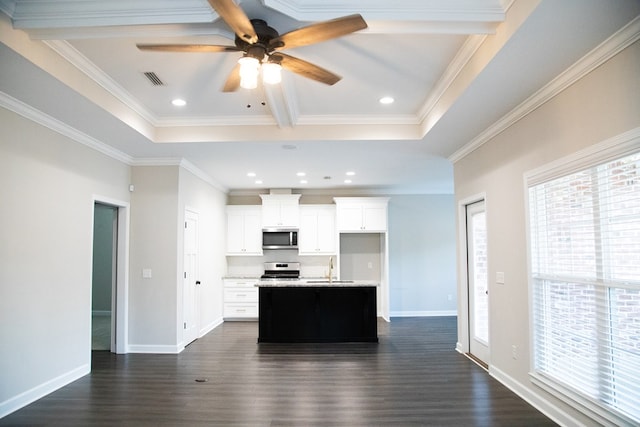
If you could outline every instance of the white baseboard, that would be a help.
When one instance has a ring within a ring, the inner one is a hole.
[[[453,316],[457,316],[457,310],[441,310],[439,311],[399,311],[390,313],[390,317],[434,317]]]
[[[497,368],[489,366],[489,374],[501,383],[545,415],[553,421],[561,426],[573,426],[582,425],[579,421],[569,415],[558,407],[552,404],[547,400],[535,393],[513,378]]]
[[[185,348],[182,342],[174,346],[170,345],[152,345],[130,344],[128,347],[128,353],[134,353],[159,354],[177,354],[182,352]],[[223,323],[223,318],[219,318],[204,327],[200,329],[198,338],[202,337]]]
[[[184,350],[184,346],[180,344],[176,345],[143,345],[129,344],[128,349],[129,353],[135,353],[158,354],[178,354]]]
[[[200,338],[204,336],[220,325],[224,322],[224,318],[220,317],[204,327],[200,329],[199,336]]]
[[[86,364],[79,367],[26,391],[3,402],[0,402],[0,419],[59,389],[84,376],[90,373],[90,364]]]

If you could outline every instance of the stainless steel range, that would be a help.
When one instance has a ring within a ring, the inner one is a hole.
[[[300,262],[265,262],[264,265],[264,273],[261,277],[261,279],[280,279],[278,280],[286,279],[295,280],[299,279],[300,275]]]

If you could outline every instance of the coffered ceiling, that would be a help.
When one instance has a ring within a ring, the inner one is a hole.
[[[631,21],[624,34],[637,34],[638,0],[543,0],[539,1],[509,0],[241,0],[237,2],[249,18],[263,19],[281,34],[320,21],[358,13],[367,21],[369,28],[343,37],[285,51],[342,76],[332,87],[284,71],[282,84],[228,93],[220,91],[241,53],[194,53],[140,52],[136,43],[203,44],[233,45],[234,34],[205,0],[0,0],[1,19],[0,70],[0,103],[131,164],[174,164],[179,162],[227,191],[252,191],[266,188],[337,189],[393,193],[449,193],[453,189],[451,159],[542,102],[562,73],[587,56]],[[379,98],[393,96],[394,104],[380,104]],[[180,108],[171,104],[176,97],[187,102]],[[152,84],[149,72],[160,81]]]

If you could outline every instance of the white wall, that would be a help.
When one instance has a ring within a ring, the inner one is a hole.
[[[131,199],[130,276],[129,294],[130,320],[129,334],[130,350],[134,352],[179,352],[176,338],[178,329],[176,290],[177,286],[178,230],[178,166],[140,166],[132,168],[132,181],[134,188]],[[143,270],[150,270],[151,278],[143,278]]]
[[[565,419],[568,425],[575,422],[591,424],[585,417],[533,386],[528,377],[530,366],[529,306],[527,274],[527,259],[524,186],[523,173],[640,126],[640,42],[636,42],[496,137],[456,163],[454,167],[456,201],[486,192],[488,243],[488,278],[494,278],[497,271],[505,272],[505,285],[489,284],[490,312],[490,372],[543,409]],[[518,347],[519,358],[514,359],[511,353],[512,344]],[[458,278],[461,293],[465,285],[463,278]],[[460,335],[459,340],[464,341],[467,337]],[[459,325],[459,334],[465,329]],[[457,262],[464,264],[462,256]]]
[[[412,196],[392,196],[389,203],[389,252],[390,310],[392,316],[423,315],[448,315],[456,313],[456,277],[455,204],[453,195],[416,195]]]
[[[226,244],[226,194],[182,167],[179,177],[179,205],[180,225],[184,220],[184,214],[186,207],[198,213],[198,227],[199,273],[197,278],[201,283],[197,290],[199,303],[199,337],[212,329],[222,321],[223,300],[222,277],[226,275],[226,264],[225,260]],[[183,267],[183,243],[179,250],[179,257],[180,271]],[[181,314],[183,305],[181,293],[178,306]],[[184,230],[180,226],[180,233]]]
[[[91,333],[90,329],[91,299],[92,239],[94,195],[125,201],[129,200],[130,167],[125,165],[7,110],[0,108],[0,248],[0,416],[5,414],[88,372],[90,367]]]
[[[222,276],[226,274],[225,255],[226,218],[225,214],[226,194],[179,166],[137,166],[132,168],[132,181],[135,189],[131,196],[130,321],[129,335],[130,343],[129,349],[133,352],[176,353],[183,350],[182,324],[183,320],[183,264],[184,216],[185,208],[190,208],[199,214],[199,248],[200,252],[199,279],[202,284],[197,290],[199,297],[199,334],[205,334],[222,321]],[[151,270],[151,278],[143,278],[143,270]]]

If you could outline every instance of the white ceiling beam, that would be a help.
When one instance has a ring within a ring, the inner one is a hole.
[[[367,19],[368,28],[362,31],[371,34],[453,34],[462,35],[491,34],[495,34],[499,22],[455,22],[449,21],[445,22],[433,21],[408,21],[404,20],[392,21],[386,21],[382,20],[376,21]]]
[[[504,20],[506,8],[503,4],[504,0],[433,0],[429,1],[421,0],[369,0],[365,3],[360,0],[341,0],[337,1],[317,0],[262,0],[265,5],[297,20],[309,22],[330,19],[350,14],[359,13],[367,20],[384,20],[450,22],[500,22]]]
[[[298,111],[295,90],[290,78],[283,72],[282,83],[275,85],[265,85],[264,89],[267,105],[277,123],[279,128],[294,127],[297,123]]]
[[[450,65],[432,93],[432,97],[428,100],[421,110],[422,122],[422,134],[427,135],[431,130],[459,99],[467,89],[478,77],[501,50],[517,32],[521,26],[542,0],[516,3],[514,7],[510,7],[507,19],[501,26],[500,35],[490,36],[480,36],[470,37]]]
[[[230,30],[219,28],[208,23],[195,23],[193,24],[165,24],[87,27],[52,28],[34,29],[27,30],[31,39],[38,40],[75,40],[98,39],[139,38],[160,38],[214,36],[221,36],[233,41],[235,36]]]
[[[101,26],[168,24],[211,22],[219,17],[205,0],[102,0],[85,0],[81,1],[73,0],[15,0],[12,5],[6,5],[5,9],[12,10],[11,16],[14,28],[24,29],[65,28]]]
[[[130,26],[144,26],[176,24],[163,30],[148,28],[155,35],[162,30],[167,36],[208,34],[205,26],[192,26],[182,27],[178,24],[210,23],[219,18],[206,0],[84,0],[80,2],[76,0],[0,0],[4,11],[12,18],[14,28],[28,30],[32,37],[40,39],[71,39],[95,37],[109,37],[121,31],[125,34],[140,32],[140,28],[126,28]],[[361,13],[369,24],[369,32],[382,33],[423,34],[427,33],[446,34],[493,34],[497,25],[505,19],[505,11],[499,0],[441,0],[426,2],[419,0],[395,0],[392,5],[386,0],[369,1],[366,5],[356,0],[333,2],[319,0],[302,2],[298,0],[263,0],[265,5],[297,20],[309,22],[325,20],[354,13]]]

